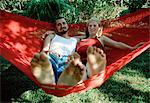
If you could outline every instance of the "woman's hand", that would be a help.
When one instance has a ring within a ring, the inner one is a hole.
[[[143,45],[145,42],[141,42],[139,43],[133,47],[133,51],[134,50]]]
[[[55,34],[55,31],[52,31],[50,30],[48,31],[43,34],[42,35],[43,40],[45,38],[46,38],[47,35],[51,34]]]

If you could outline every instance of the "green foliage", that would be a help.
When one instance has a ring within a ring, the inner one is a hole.
[[[26,8],[25,7],[30,0],[1,0],[0,3],[0,10],[5,10],[17,13],[22,13],[24,9],[25,11]]]
[[[98,18],[105,19],[109,19],[114,18],[119,14],[117,13],[121,12],[120,15],[122,15],[141,9],[142,5],[146,4],[144,8],[148,8],[150,3],[147,1],[146,3],[146,0],[3,0],[1,1],[0,2],[0,9],[6,10],[19,14],[35,19],[36,19],[49,22],[53,22],[56,17],[61,15],[65,17],[69,23],[76,23],[83,22],[89,19],[90,17],[95,16]],[[128,9],[124,11],[121,11],[125,9]],[[129,9],[126,8],[128,7]]]
[[[99,18],[103,18],[107,19],[111,17],[112,17],[112,15],[111,15],[115,8],[114,5],[116,1],[117,0],[75,0],[73,1],[69,4],[75,8],[74,12],[75,11],[73,20],[76,22],[74,23],[81,22],[88,20],[88,19],[93,16],[97,16]],[[117,15],[113,16],[114,19],[115,16]]]
[[[135,12],[137,10],[141,9],[142,7],[146,2],[146,0],[129,0],[129,4],[128,4],[130,12]],[[148,2],[148,1],[147,0],[147,2]]]
[[[1,56],[0,57],[0,69],[1,67],[0,72],[1,75],[1,72],[7,69],[11,64],[11,63],[6,60]]]
[[[0,4],[6,4],[2,6],[3,9],[11,11],[22,15],[27,16],[31,18],[40,20],[44,21],[53,22],[55,18],[56,17],[60,15],[66,17],[67,21],[70,23],[77,23],[82,22],[88,19],[92,16],[94,16],[98,14],[99,17],[100,15],[100,18],[110,18],[111,14],[114,9],[114,6],[113,6],[116,0],[109,0],[111,1],[105,0],[31,0],[20,0],[22,1],[16,0],[11,0],[11,2],[4,3],[6,2],[4,1]],[[20,9],[16,6],[20,4],[25,4],[22,6],[18,6],[21,7]],[[12,5],[13,7],[13,8],[11,7]],[[31,2],[26,2],[29,1]],[[109,15],[106,14],[108,13]],[[113,17],[115,17],[114,15]]]
[[[32,0],[29,4],[28,2],[27,9],[24,15],[25,15],[34,19],[36,19],[44,21],[53,22],[55,18],[63,14],[63,13],[67,13],[68,11],[72,12],[72,10],[73,10],[71,6],[67,4],[68,3],[63,0]]]
[[[128,9],[124,10],[118,14],[121,16],[126,15],[126,14],[134,12],[143,8],[149,8],[150,6],[150,2],[147,0],[148,1],[144,0],[130,0],[126,1],[126,3],[127,7],[128,5]]]

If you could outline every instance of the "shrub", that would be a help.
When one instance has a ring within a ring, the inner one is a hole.
[[[68,10],[69,8],[69,10],[72,9],[70,5],[69,5],[65,2],[63,1],[65,0],[33,0],[27,4],[27,9],[25,13],[23,14],[34,19],[36,19],[44,21],[53,22],[55,18],[56,17],[60,15],[64,12],[67,12]]]

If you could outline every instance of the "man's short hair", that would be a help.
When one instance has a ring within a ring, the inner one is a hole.
[[[57,20],[60,19],[65,19],[65,17],[61,16],[55,18],[55,24]]]

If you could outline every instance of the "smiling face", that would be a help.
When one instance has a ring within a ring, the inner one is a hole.
[[[93,21],[89,21],[88,26],[88,31],[91,36],[95,36],[99,28],[99,24],[95,21],[91,20]]]
[[[56,28],[57,32],[61,34],[65,34],[68,30],[68,28],[69,28],[67,23],[65,19],[63,18],[59,18],[61,19],[57,19],[56,22]]]

